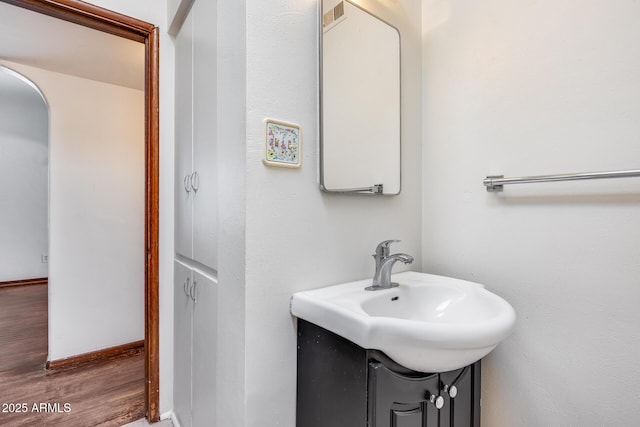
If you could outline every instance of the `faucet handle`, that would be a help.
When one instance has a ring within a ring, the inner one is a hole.
[[[389,256],[390,252],[390,244],[400,242],[400,240],[391,239],[393,240],[386,240],[378,244],[376,248],[375,254],[373,254],[377,264],[385,258]]]
[[[389,247],[391,243],[394,243],[401,242],[401,240],[396,239],[393,239],[389,240],[385,240],[378,244],[378,247]]]

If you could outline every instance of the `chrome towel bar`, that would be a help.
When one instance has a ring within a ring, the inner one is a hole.
[[[545,175],[518,177],[512,177],[506,178],[502,175],[488,176],[482,181],[488,192],[499,192],[503,191],[503,186],[510,184],[534,183],[545,182],[579,180],[594,179],[620,178],[633,177],[640,177],[640,169],[630,170],[604,172],[578,173],[568,174]]]

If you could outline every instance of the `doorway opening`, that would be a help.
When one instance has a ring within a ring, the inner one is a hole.
[[[157,26],[83,2],[74,0],[0,0],[7,3],[79,25],[145,44],[144,134],[144,273],[144,296],[145,318],[144,333],[145,367],[145,403],[148,420],[152,422],[159,421],[159,352],[158,245],[159,143],[159,59],[159,36]],[[37,27],[30,31],[38,31]]]

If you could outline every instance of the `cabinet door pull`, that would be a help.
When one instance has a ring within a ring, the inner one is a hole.
[[[442,391],[450,396],[450,398],[454,398],[457,396],[458,390],[456,385],[464,376],[469,369],[469,366],[466,366],[454,380],[450,385],[446,384],[445,384]]]
[[[193,284],[190,289],[189,295],[193,302],[196,303],[196,288],[197,284],[196,280],[193,280]]]
[[[191,180],[191,188],[195,191],[193,192],[197,192],[199,187],[199,173],[196,171],[194,171],[191,175],[190,182]]]
[[[183,182],[186,193],[189,194],[192,188],[191,181],[191,176],[189,175],[185,175]]]
[[[190,283],[190,279],[188,276],[183,284],[183,290],[186,296],[189,297],[190,295],[190,291],[187,290],[187,286],[188,287]]]
[[[445,401],[443,396],[439,395],[437,396],[427,391],[427,400],[435,406],[438,410],[443,408]]]

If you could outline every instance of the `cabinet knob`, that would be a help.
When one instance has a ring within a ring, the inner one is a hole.
[[[468,366],[463,369],[451,383],[452,384],[445,384],[442,391],[450,396],[450,398],[454,398],[458,395],[457,383],[462,380],[462,379],[469,370],[471,368]]]
[[[438,396],[428,393],[427,394],[431,396],[429,396],[429,402],[433,404],[438,410],[443,408],[445,401],[443,396],[439,395]]]
[[[443,391],[448,394],[451,398],[455,398],[457,396],[458,390],[456,386],[454,385],[448,386],[450,385],[445,385]]]

